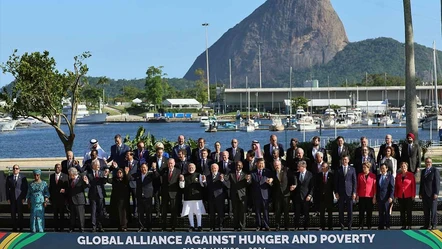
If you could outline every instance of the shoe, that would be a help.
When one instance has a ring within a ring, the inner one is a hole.
[[[136,232],[142,232],[144,229],[144,227],[140,227],[138,231]]]
[[[148,228],[147,230],[148,232],[152,232],[152,228]]]
[[[412,229],[411,226],[407,226],[406,229],[407,230],[411,230]]]
[[[201,232],[202,231],[202,227],[200,225],[197,229],[198,232]]]
[[[299,227],[295,227],[294,230],[294,231],[298,231],[299,229]]]
[[[96,229],[94,227],[92,230],[92,233],[95,233],[96,231]]]
[[[367,230],[371,230],[372,228],[373,227],[369,226],[368,225]]]
[[[401,226],[401,230],[403,230],[408,229],[404,226]]]
[[[172,227],[171,232],[175,232],[175,228],[173,228]]]
[[[267,227],[261,230],[267,231],[271,231],[270,227]]]
[[[261,229],[262,228],[258,227],[257,226],[256,231],[260,231]]]
[[[429,229],[429,227],[423,226],[424,227],[420,227],[420,229],[425,230]]]
[[[214,231],[215,229],[214,228],[210,228],[209,231],[210,232]]]
[[[345,226],[343,225],[341,225],[341,230],[342,232],[345,228]]]
[[[280,227],[278,225],[275,230],[276,231],[280,231]]]
[[[390,230],[390,227],[386,227],[386,230]]]
[[[75,230],[70,229],[69,231],[68,229],[68,233],[71,233]]]
[[[318,231],[322,231],[323,229],[322,228],[318,228]]]
[[[80,233],[84,233],[84,229],[80,229]]]
[[[304,227],[304,230],[307,231],[310,229],[308,227]]]
[[[357,229],[360,230],[364,230],[363,226],[361,226]]]
[[[122,230],[123,232],[127,232],[127,228],[123,228]]]
[[[222,232],[223,231],[223,227],[220,227],[219,230],[220,231]]]
[[[194,231],[194,228],[193,227],[189,227],[188,230],[188,232],[190,232]]]
[[[432,226],[428,229],[432,230],[436,230],[437,229],[436,226]]]

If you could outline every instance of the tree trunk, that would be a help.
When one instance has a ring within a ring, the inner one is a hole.
[[[74,142],[75,134],[73,133],[69,134],[69,136],[65,136],[67,135],[63,133],[56,129],[57,134],[62,142],[64,146],[65,152],[70,151],[72,151],[73,146]]]
[[[413,27],[412,23],[411,4],[411,0],[403,0],[404,10],[405,34],[405,55],[406,59],[405,66],[405,76],[406,80],[405,87],[406,96],[405,97],[406,119],[406,129],[407,133],[412,132],[416,137],[416,141],[418,138],[418,131],[417,108],[416,92],[415,77],[415,69],[414,48]]]

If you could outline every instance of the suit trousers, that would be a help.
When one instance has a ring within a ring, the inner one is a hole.
[[[224,209],[225,207],[225,203],[226,197],[225,199],[223,195],[221,195],[217,197],[213,197],[209,198],[209,202],[208,203],[209,207],[210,223],[210,228],[223,227],[223,223],[225,211]],[[216,216],[216,221],[215,219]]]
[[[160,190],[156,191],[155,190],[153,196],[154,202],[154,208],[153,212],[155,212],[158,217],[161,211],[160,206],[161,208],[160,192]]]
[[[309,224],[309,215],[310,201],[306,201],[301,199],[296,199],[295,206],[295,223],[294,221],[295,228],[299,228],[299,223],[301,211],[304,216],[304,221],[303,226],[304,228],[308,228]]]
[[[54,227],[56,231],[61,231],[64,229],[66,221],[65,218],[65,207],[66,207],[64,203],[55,203],[55,201],[52,205],[54,214],[54,220],[55,222]]]
[[[413,202],[411,197],[409,198],[398,198],[398,200],[400,208],[400,216],[401,226],[411,226],[412,224],[412,210]]]
[[[139,227],[142,228],[146,228],[151,229],[152,211],[152,197],[147,197],[149,198],[142,198],[138,199],[138,213]]]
[[[162,219],[162,229],[166,230],[167,220],[167,214],[170,208],[171,218],[171,228],[175,230],[177,218],[177,205],[176,198],[170,198],[169,194],[164,196],[162,196],[162,215],[161,213]],[[175,195],[178,196],[178,195],[179,194]]]
[[[378,201],[379,217],[379,227],[380,229],[384,229],[384,227],[389,228],[390,226],[390,208],[391,204],[387,201]]]
[[[344,220],[344,216],[345,208],[347,208],[347,225],[349,228],[352,226],[353,210],[353,201],[352,196],[341,195],[343,196],[338,196],[340,197],[338,201],[339,215],[339,221],[341,226],[345,226]]]
[[[373,197],[360,197],[359,200],[359,226],[361,227],[365,225],[368,227],[372,227],[371,226],[373,207]],[[366,214],[366,218],[365,220],[365,216]],[[366,220],[366,222],[363,221]]]
[[[435,200],[431,197],[425,196],[424,194],[423,198],[423,202],[424,220],[424,226],[426,227],[430,227],[430,225],[436,227],[437,225],[437,199]]]
[[[116,200],[115,202],[117,206],[117,210],[119,225],[120,228],[127,228],[127,200],[123,199],[119,199],[121,200]]]
[[[289,208],[290,196],[282,196],[277,198],[273,198],[274,202],[275,221],[276,225],[279,229],[280,226],[281,218],[282,213],[284,213],[284,228],[289,228]]]
[[[98,228],[102,228],[103,214],[104,216],[103,209],[104,199],[99,198],[101,197],[95,197],[97,198],[93,198],[89,199],[89,200],[91,207],[91,216],[92,228],[94,229],[98,227]]]
[[[330,230],[333,226],[333,214],[332,216],[333,208],[333,202],[332,198],[331,201],[324,200],[320,199],[322,200],[319,203],[320,221],[320,226],[321,228],[325,228],[326,224],[325,223],[325,213],[327,209],[327,225]]]
[[[71,213],[70,216],[70,229],[73,230],[74,230],[76,224],[76,220],[77,216],[78,216],[80,223],[80,230],[83,231],[84,229],[85,218],[84,213],[85,215],[85,210],[84,205],[78,205],[70,204],[69,207]]]
[[[138,209],[137,201],[136,188],[129,188],[129,200],[131,195],[132,197],[132,213],[130,213],[134,216],[138,214],[137,207]]]
[[[17,226],[21,231],[23,228],[23,204],[21,199],[17,200],[12,200],[11,198],[10,202],[11,206],[11,216],[13,224],[13,230],[15,231],[17,230]],[[18,220],[17,218],[18,215]]]
[[[244,196],[241,198],[237,198],[239,197],[233,198],[231,199],[233,208],[233,227],[236,229],[245,229],[246,222],[245,217],[245,213],[247,209],[247,198],[248,197]]]
[[[265,228],[269,228],[269,210],[268,212],[269,206],[269,201],[270,200],[266,199],[259,198],[254,200],[256,216],[256,226],[258,227]],[[262,216],[264,217],[261,217],[261,213],[262,211]]]

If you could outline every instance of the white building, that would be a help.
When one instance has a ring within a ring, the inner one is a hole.
[[[163,106],[171,108],[188,109],[194,109],[194,108],[198,109],[202,108],[202,104],[195,99],[167,99],[162,102],[162,104]]]

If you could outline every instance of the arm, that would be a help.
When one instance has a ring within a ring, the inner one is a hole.
[[[411,187],[412,191],[411,189],[412,193],[412,200],[416,199],[415,198],[416,192],[416,184],[414,175],[411,175],[410,180],[411,178],[411,185],[412,183]]]
[[[435,168],[433,183],[433,192],[434,190],[433,194],[433,196],[434,194],[433,199],[437,199],[439,193],[440,187],[440,175],[438,170],[436,169]]]
[[[393,201],[394,197],[394,184],[395,186],[394,181],[393,175],[391,175],[390,180],[389,186],[390,190],[390,194],[389,199],[390,197]]]

